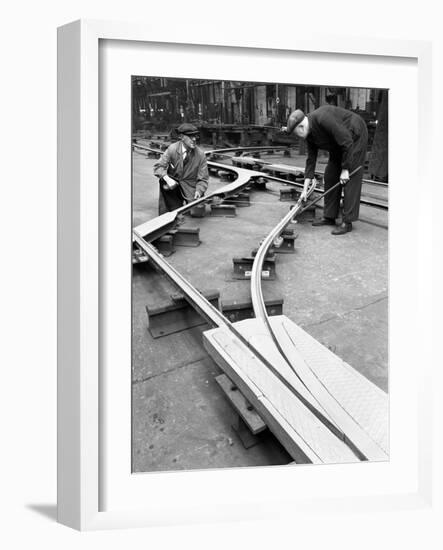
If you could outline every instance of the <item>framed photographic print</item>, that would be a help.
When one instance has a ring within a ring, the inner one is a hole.
[[[59,318],[58,453],[59,521],[79,530],[285,516],[333,507],[337,510],[426,506],[430,495],[427,377],[431,362],[426,360],[428,333],[419,320],[426,287],[424,239],[425,203],[414,194],[420,157],[420,179],[427,179],[429,97],[424,93],[430,77],[430,52],[428,44],[341,38],[255,41],[253,33],[231,40],[212,30],[191,44],[183,32],[174,33],[174,42],[163,42],[158,31],[131,24],[82,21],[59,28]],[[408,223],[408,266],[404,254],[404,212],[415,207],[417,216]],[[408,140],[408,163],[399,144],[406,134],[421,138]]]

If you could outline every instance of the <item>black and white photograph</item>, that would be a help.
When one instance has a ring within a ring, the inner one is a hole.
[[[318,86],[300,82],[259,82],[176,78],[172,76],[133,75],[131,79],[132,159],[132,467],[133,473],[287,465],[294,466],[389,461],[389,430],[388,217],[389,161],[388,141],[389,89]]]

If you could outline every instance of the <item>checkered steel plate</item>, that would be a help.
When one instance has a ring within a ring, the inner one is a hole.
[[[349,365],[294,323],[284,316],[270,317],[271,325],[276,328],[280,325],[284,330],[292,344],[303,357],[306,363],[316,377],[327,390],[356,421],[371,438],[387,453],[389,452],[389,400],[387,394]]]
[[[247,382],[255,399],[259,401],[266,407],[268,411],[275,410],[274,417],[277,421],[282,416],[281,424],[287,434],[294,432],[294,438],[296,442],[300,440],[311,452],[311,456],[319,459],[314,462],[333,463],[355,462],[359,460],[352,451],[337,437],[257,358],[247,346],[240,341],[226,329],[219,328],[204,332],[205,345],[221,368],[226,368],[226,363]],[[300,382],[294,374],[283,361],[274,355],[273,365],[295,386],[299,386]],[[253,328],[248,319],[235,324],[242,332],[249,333],[248,329]],[[269,335],[263,334],[262,336],[255,334],[260,342],[270,341]],[[275,430],[275,435],[279,438],[279,431]],[[291,429],[284,427],[287,423]],[[227,371],[228,376],[233,374]]]

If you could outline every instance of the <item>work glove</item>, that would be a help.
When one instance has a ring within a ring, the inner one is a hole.
[[[341,184],[344,186],[347,184],[350,178],[349,177],[349,172],[347,169],[343,169],[341,172],[340,179]]]

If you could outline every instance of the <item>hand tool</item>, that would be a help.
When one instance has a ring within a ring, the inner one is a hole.
[[[301,209],[297,211],[297,215],[300,214],[311,207],[316,204],[329,193],[340,185],[343,185],[341,181],[338,181],[337,183],[314,199],[308,204]],[[353,175],[355,175],[362,167],[363,166],[359,166],[353,170],[349,175],[349,179],[351,179]]]

